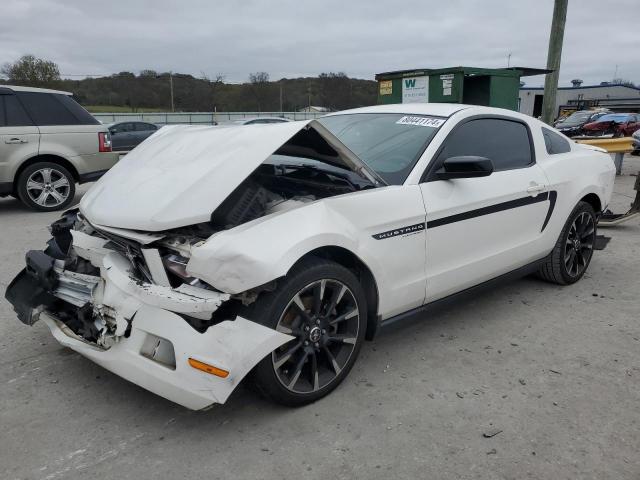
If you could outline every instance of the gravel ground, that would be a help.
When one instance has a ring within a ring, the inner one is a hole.
[[[0,477],[4,479],[285,478],[376,478],[640,479],[640,221],[600,232],[613,237],[607,249],[596,253],[586,277],[576,285],[563,288],[527,278],[496,289],[473,300],[386,333],[365,344],[357,364],[344,384],[327,398],[304,408],[290,409],[272,405],[241,386],[225,404],[204,412],[190,412],[111,374],[56,343],[43,323],[30,328],[18,323],[8,302],[0,299]],[[49,234],[45,227],[59,215],[30,213],[12,199],[0,199],[0,288],[2,292],[23,264],[24,251],[42,247]],[[618,178],[612,208],[618,212],[625,211],[633,194],[633,173],[640,169],[638,157],[627,157],[624,174]]]

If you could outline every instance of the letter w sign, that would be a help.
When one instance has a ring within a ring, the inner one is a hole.
[[[428,76],[418,76],[416,77],[412,77],[404,78],[402,84],[402,103],[428,102]]]

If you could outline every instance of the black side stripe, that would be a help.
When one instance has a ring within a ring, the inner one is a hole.
[[[377,240],[381,240],[401,235],[411,234],[417,232],[425,230],[425,223],[421,223],[403,227],[372,235],[373,238]]]
[[[469,211],[430,221],[427,222],[427,228],[433,228],[486,215],[537,203],[543,202],[549,199],[553,195],[552,205],[554,205],[557,194],[554,190],[553,192],[545,192],[533,197],[529,196]],[[546,216],[549,217],[552,210],[552,206]],[[543,226],[543,230],[546,225],[548,218]]]
[[[550,219],[554,209],[556,203],[557,197],[557,191],[553,190],[549,192],[549,200],[550,202],[548,211],[541,229],[541,232],[543,232],[547,225]]]

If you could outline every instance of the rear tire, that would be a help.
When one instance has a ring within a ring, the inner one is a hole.
[[[75,180],[69,171],[60,165],[50,162],[39,162],[27,167],[18,178],[16,188],[18,198],[31,209],[38,211],[54,211],[64,209],[73,202],[75,194]]]
[[[581,200],[574,209],[567,220],[552,251],[536,274],[544,280],[561,285],[567,285],[577,282],[584,274],[587,269],[593,254],[597,228],[595,211],[591,205]]]
[[[296,337],[263,359],[254,369],[254,381],[259,391],[272,401],[289,406],[300,406],[311,403],[327,395],[343,381],[355,362],[364,339],[366,327],[367,305],[362,287],[354,274],[339,264],[319,258],[313,257],[304,261],[284,278],[275,291],[262,294],[254,305],[252,319],[268,327]]]

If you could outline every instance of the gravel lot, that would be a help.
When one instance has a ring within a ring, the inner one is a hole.
[[[286,478],[375,478],[640,479],[640,221],[600,232],[613,237],[607,249],[596,253],[586,277],[576,285],[562,288],[527,277],[436,315],[386,333],[365,344],[357,364],[344,384],[328,397],[310,406],[293,410],[272,405],[241,386],[225,404],[204,412],[190,412],[119,378],[57,344],[43,323],[30,328],[19,323],[7,301],[0,301],[0,477],[5,479]],[[29,213],[13,199],[0,199],[0,288],[2,292],[21,267],[26,249],[41,248],[49,236],[45,227],[60,214]],[[626,158],[624,175],[618,178],[612,206],[615,212],[625,211],[634,193],[631,173],[640,170],[638,157]]]

